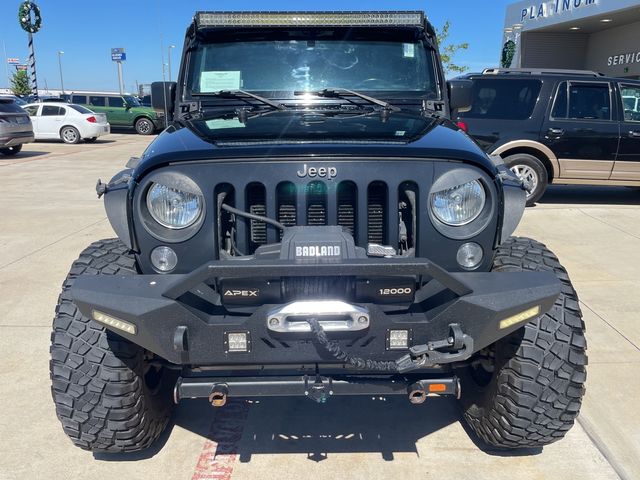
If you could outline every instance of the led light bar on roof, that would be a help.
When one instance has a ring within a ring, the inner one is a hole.
[[[215,27],[256,27],[271,26],[275,27],[298,26],[343,26],[347,27],[364,26],[389,26],[393,27],[408,26],[422,26],[424,21],[424,13],[419,11],[391,11],[389,12],[197,12],[196,19],[198,28]]]

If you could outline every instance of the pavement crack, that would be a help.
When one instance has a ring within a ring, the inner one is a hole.
[[[597,221],[615,229],[621,232],[640,240],[640,236],[637,235],[627,231],[617,226],[590,214],[585,211],[584,209],[580,208],[579,211],[585,215]]]
[[[582,300],[580,300],[580,303],[612,329],[628,342],[632,346],[637,350],[640,351],[640,347],[637,345],[624,334],[597,312],[586,303]]]
[[[21,257],[6,264],[0,266],[0,270],[5,268],[32,256],[35,254],[40,252],[71,237],[81,232],[97,225],[107,219],[104,217],[99,220],[78,230],[72,232],[54,241],[31,252]]]

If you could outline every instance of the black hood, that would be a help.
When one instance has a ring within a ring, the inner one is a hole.
[[[410,112],[385,112],[369,110],[344,111],[292,110],[279,111],[275,110],[256,114],[248,113],[246,118],[240,119],[235,113],[204,116],[200,118],[174,123],[149,145],[136,168],[136,178],[159,166],[180,161],[219,161],[243,158],[254,160],[264,158],[284,160],[288,157],[315,156],[333,157],[337,156],[430,158],[455,160],[477,164],[493,174],[495,169],[492,162],[470,138],[448,120],[424,116]]]

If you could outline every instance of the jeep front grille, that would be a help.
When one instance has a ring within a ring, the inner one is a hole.
[[[396,186],[380,180],[361,185],[353,180],[339,182],[313,181],[303,184],[283,181],[273,187],[255,181],[244,186],[244,194],[240,193],[230,184],[219,184],[215,191],[225,191],[225,201],[242,210],[275,219],[287,226],[297,225],[310,226],[338,225],[344,227],[354,238],[357,245],[366,248],[368,243],[390,245],[397,249],[406,251],[416,245],[418,188],[415,182],[403,182]],[[260,221],[237,218],[234,226],[222,226],[221,231],[233,236],[235,245],[240,252],[251,254],[261,245],[278,242],[281,238],[281,233]]]

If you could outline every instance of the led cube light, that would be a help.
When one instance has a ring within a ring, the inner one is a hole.
[[[390,330],[388,336],[389,334],[389,349],[407,349],[409,346],[409,330]]]
[[[361,12],[197,12],[196,19],[198,28],[209,27],[226,27],[301,26],[343,26],[347,27],[362,26],[422,26],[424,22],[424,14],[419,11],[371,12],[363,11]]]
[[[244,331],[239,333],[228,333],[227,338],[228,345],[227,346],[229,352],[248,352],[248,335]]]

